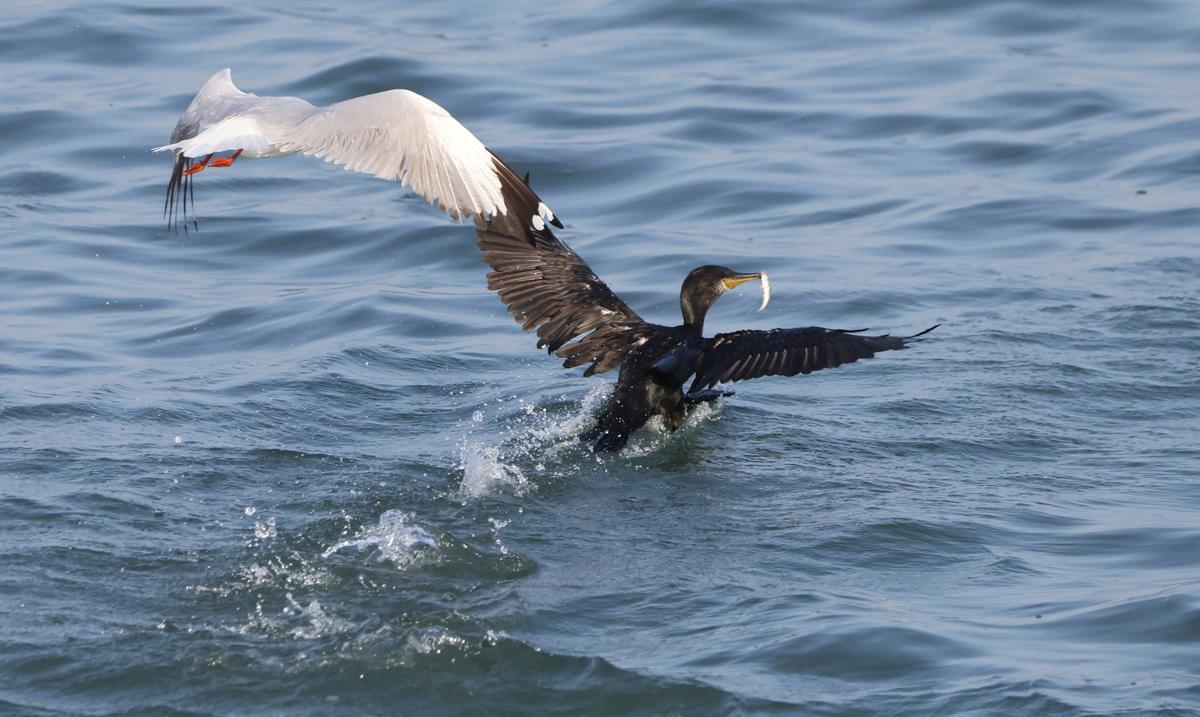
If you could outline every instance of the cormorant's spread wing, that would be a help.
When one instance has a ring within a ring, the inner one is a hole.
[[[488,287],[496,291],[518,323],[527,331],[537,329],[538,345],[566,359],[563,365],[567,368],[591,363],[585,374],[601,373],[618,366],[627,354],[662,328],[644,321],[607,286],[576,253],[559,240],[536,214],[511,212],[505,216],[476,221],[479,246],[485,261],[494,269],[488,276]],[[531,241],[514,235],[523,231],[530,233]],[[588,332],[587,337],[570,344],[566,343]]]
[[[722,383],[773,375],[793,376],[799,373],[807,374],[817,370],[835,367],[873,356],[879,352],[905,348],[908,342],[932,330],[936,326],[909,337],[865,336],[855,331],[812,327],[790,329],[748,330],[719,334],[709,341],[696,364],[696,374],[690,388],[692,392]]]

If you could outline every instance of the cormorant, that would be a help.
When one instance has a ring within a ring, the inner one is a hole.
[[[476,220],[479,248],[493,270],[488,276],[488,288],[495,290],[524,330],[537,330],[538,346],[564,359],[564,368],[589,364],[585,377],[620,367],[616,388],[597,415],[595,425],[581,437],[593,451],[617,451],[625,445],[631,434],[658,414],[672,431],[682,423],[688,405],[734,394],[713,389],[716,384],[772,375],[792,376],[851,363],[883,351],[901,349],[936,326],[909,337],[863,336],[860,331],[817,327],[736,331],[705,338],[702,327],[709,308],[725,291],[747,281],[766,279],[760,273],[739,273],[722,266],[707,265],[691,270],[681,286],[680,301],[683,323],[673,327],[646,322],[613,292],[576,253],[558,239],[538,216],[527,214]],[[763,309],[770,295],[764,285]]]
[[[172,224],[177,218],[177,206],[182,205],[186,227],[187,202],[192,193],[192,175],[208,167],[229,167],[238,157],[265,158],[300,153],[320,157],[332,163],[408,186],[457,220],[472,216],[489,217],[536,212],[539,218],[561,228],[553,213],[510,168],[442,107],[413,91],[394,89],[319,107],[295,97],[263,97],[241,91],[233,83],[230,69],[224,68],[207,80],[179,119],[167,145],[153,148],[155,152],[172,151],[175,157],[163,213]],[[217,153],[229,151],[231,156],[214,158]]]

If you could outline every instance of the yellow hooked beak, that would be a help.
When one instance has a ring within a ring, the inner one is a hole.
[[[763,294],[762,301],[758,311],[760,311],[766,307],[770,299],[770,285],[768,275],[764,272],[760,273],[756,273],[736,274],[730,277],[726,277],[721,280],[723,285],[726,290],[732,289],[746,282],[756,280],[761,280],[762,284]]]

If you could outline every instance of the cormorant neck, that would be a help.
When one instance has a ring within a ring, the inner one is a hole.
[[[685,327],[698,333],[702,333],[704,321],[712,302],[706,301],[704,297],[697,296],[695,292],[689,292],[685,290],[681,292],[681,309]]]

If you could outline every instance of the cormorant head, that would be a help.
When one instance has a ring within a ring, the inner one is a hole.
[[[714,302],[726,291],[750,280],[763,280],[763,300],[759,310],[766,306],[770,296],[768,276],[764,273],[739,273],[722,266],[706,265],[692,270],[683,283],[680,296],[682,313],[686,325],[702,328],[705,315]]]

